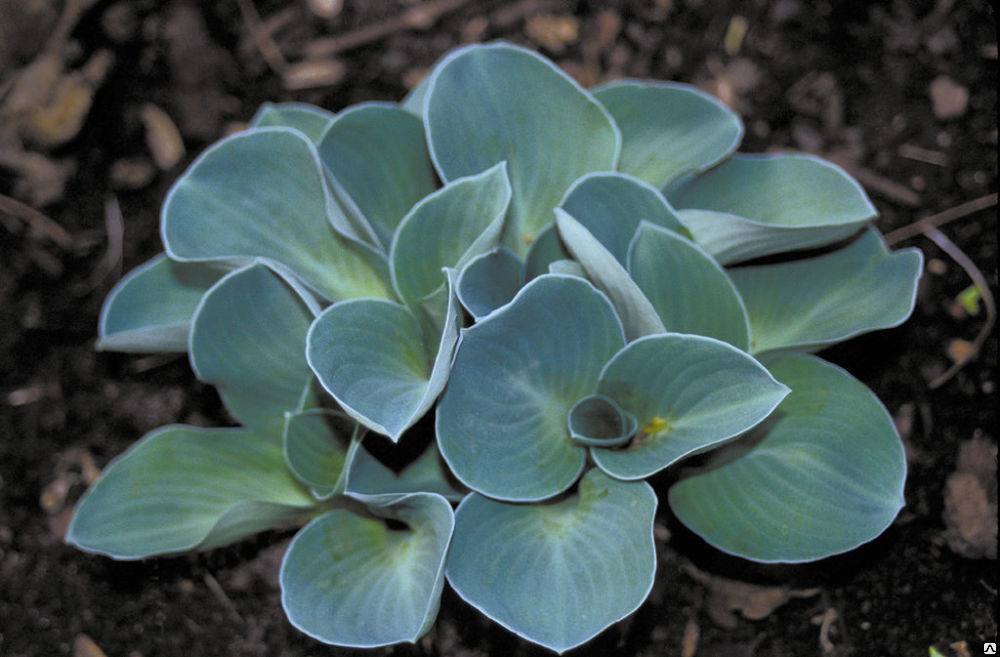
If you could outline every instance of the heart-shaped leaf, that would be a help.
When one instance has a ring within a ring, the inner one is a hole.
[[[618,170],[641,179],[658,189],[664,189],[668,184],[687,173],[703,171],[723,160],[737,148],[743,136],[743,127],[740,118],[717,99],[691,86],[677,83],[659,83],[624,80],[610,83],[593,90],[595,97],[608,109],[622,133],[623,143]]]
[[[657,497],[646,482],[623,482],[612,479],[594,468],[582,478],[578,491],[559,501],[539,504],[505,504],[471,493],[456,510],[455,531],[447,566],[448,581],[461,597],[489,617],[520,636],[560,653],[582,644],[639,608],[651,590],[656,566],[656,554],[652,532]]]
[[[255,128],[264,127],[287,127],[297,129],[314,143],[318,143],[335,117],[333,113],[310,104],[293,102],[283,103],[268,103],[262,105],[251,120],[250,126]]]
[[[357,513],[344,509],[333,510],[315,519],[295,536],[284,557],[280,573],[283,606],[291,624],[305,633],[328,644],[355,647],[372,647],[415,641],[426,632],[436,617],[444,581],[445,559],[455,520],[450,505],[442,496],[425,493],[406,495],[355,496],[367,506],[367,513],[362,509]],[[403,524],[405,529],[390,529],[385,519]]]
[[[176,261],[219,262],[235,266],[245,265],[259,257],[282,265],[330,300],[363,297],[393,298],[387,259],[370,247],[343,236],[334,228],[335,202],[328,191],[316,149],[300,131],[288,128],[257,128],[225,138],[204,152],[174,185],[163,206],[161,230],[167,254]]]
[[[560,205],[566,212],[579,222],[625,267],[629,245],[642,221],[646,221],[678,233],[689,235],[660,192],[638,179],[618,173],[598,173],[587,175],[576,181]]]
[[[383,103],[365,103],[342,111],[330,125],[318,146],[322,162],[337,184],[333,191],[346,193],[348,200],[342,206],[359,211],[364,223],[371,227],[377,240],[376,244],[387,253],[396,228],[415,203],[435,190],[437,184],[424,139],[423,124],[419,118],[395,105]]]
[[[636,233],[628,253],[628,269],[630,276],[654,308],[666,330],[672,332],[702,335],[725,341],[743,350],[748,350],[750,345],[750,328],[746,310],[738,292],[724,270],[701,248],[672,231],[643,222]]]
[[[497,245],[511,195],[511,189],[505,173],[505,164],[501,163],[478,175],[456,179],[419,202],[403,220],[392,243],[391,259],[393,279],[399,298],[411,306],[443,285],[442,268],[450,267],[460,270],[474,257],[493,249]]]
[[[587,172],[614,170],[620,146],[620,134],[606,110],[588,93],[549,61],[528,50],[503,43],[462,47],[445,58],[434,70],[425,98],[424,119],[431,155],[438,172],[445,181],[481,172],[506,160],[513,194],[504,243],[521,257],[539,230],[551,221],[551,213],[572,182]]]
[[[496,499],[530,501],[548,498],[569,488],[585,467],[586,451],[571,441],[566,420],[569,409],[581,398],[594,392],[601,366],[624,344],[622,328],[608,299],[583,279],[558,275],[543,275],[526,285],[511,302],[464,331],[456,354],[449,384],[437,408],[436,426],[439,448],[452,471],[465,486]]]
[[[679,219],[691,232],[696,242],[723,265],[781,252],[821,246],[851,236],[877,214],[875,209],[858,183],[837,166],[813,156],[794,154],[734,155],[716,168],[688,180],[668,192],[668,199],[678,211]]]
[[[730,275],[746,305],[750,323],[754,353],[793,349],[814,350],[869,331],[899,325],[911,314],[915,303],[917,286],[922,270],[923,256],[916,248],[889,253],[875,229],[870,229],[848,247],[812,258],[776,264],[731,269]]]
[[[210,549],[239,540],[260,531],[312,516],[315,501],[286,468],[279,440],[242,429],[206,429],[182,426],[167,426],[150,433],[107,466],[101,476],[79,502],[65,540],[83,550],[101,553],[117,559],[135,559],[196,549]]]
[[[110,292],[101,311],[97,349],[130,352],[155,351],[187,351],[191,319],[204,293],[224,274],[226,270],[199,263],[178,263],[159,255],[127,274]]]
[[[606,472],[615,477],[628,480],[645,478],[681,459],[736,437],[762,421],[788,393],[788,389],[773,378],[765,368],[744,352],[726,343],[708,337],[677,334],[665,334],[642,338],[631,343],[612,358],[601,373],[598,392],[616,401],[624,411],[635,417],[640,428],[630,444],[622,449],[591,448],[593,460]]]
[[[315,404],[311,401],[312,376],[305,358],[305,340],[313,315],[300,298],[266,266],[257,264],[232,272],[219,281],[204,297],[192,321],[190,356],[192,366],[199,379],[215,386],[231,414],[245,426],[270,434],[280,435],[285,413],[296,411]]]
[[[481,255],[471,260],[458,277],[457,289],[459,298],[462,304],[477,321],[512,300],[523,283],[523,264],[514,253],[504,247]]]
[[[556,209],[557,224],[560,236],[566,247],[583,268],[590,280],[609,297],[623,323],[628,341],[650,334],[664,333],[665,329],[655,309],[623,266],[582,224],[561,209]]]
[[[902,507],[906,466],[902,445],[889,414],[869,389],[842,370],[813,356],[797,356],[782,359],[770,367],[775,377],[793,390],[774,414],[747,437],[722,448],[706,467],[675,484],[669,492],[670,506],[681,521],[715,547],[746,558],[767,562],[806,562],[851,550],[883,533]]]
[[[307,335],[307,358],[310,366],[323,386],[351,416],[373,430],[389,436],[394,442],[431,407],[447,381],[452,353],[458,338],[458,307],[449,277],[449,299],[444,330],[436,343],[426,339],[420,320],[406,307],[385,300],[361,299],[337,303],[325,310],[314,322]],[[438,347],[436,353],[428,348],[428,344]]]

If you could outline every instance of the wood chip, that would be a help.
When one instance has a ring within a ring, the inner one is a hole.
[[[152,103],[145,103],[140,110],[140,117],[144,125],[146,142],[154,162],[159,169],[165,171],[170,169],[177,165],[184,156],[185,150],[181,134],[173,121],[167,113]]]
[[[933,112],[936,118],[944,120],[960,117],[966,112],[969,100],[969,90],[948,76],[939,76],[932,81],[929,90]]]

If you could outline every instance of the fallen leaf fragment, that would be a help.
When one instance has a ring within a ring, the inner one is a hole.
[[[86,634],[79,634],[74,638],[73,645],[73,657],[107,657],[106,653]]]
[[[961,443],[956,471],[948,477],[945,488],[945,508],[942,515],[946,528],[944,534],[947,544],[955,553],[968,558],[997,559],[997,446],[985,438],[977,437]]]
[[[144,125],[146,142],[154,162],[159,169],[166,171],[177,165],[184,156],[185,150],[181,135],[176,125],[166,112],[152,103],[145,103],[140,110],[140,117]]]
[[[802,598],[815,596],[820,592],[820,588],[800,589],[793,589],[787,586],[764,586],[730,579],[705,573],[690,565],[686,565],[685,569],[692,577],[706,586],[709,592],[707,611],[714,622],[724,628],[734,628],[738,622],[734,612],[738,612],[744,617],[750,620],[760,620],[770,615],[773,611],[793,598]]]
[[[932,81],[929,89],[933,112],[937,119],[948,119],[960,117],[966,112],[969,100],[969,90],[948,76],[939,76]]]

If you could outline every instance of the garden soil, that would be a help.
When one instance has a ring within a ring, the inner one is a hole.
[[[660,560],[655,588],[645,606],[571,654],[705,657],[918,656],[978,657],[997,638],[996,501],[996,338],[991,329],[997,273],[997,21],[986,0],[904,0],[885,2],[676,0],[616,1],[328,0],[0,1],[0,655],[6,657],[323,656],[360,654],[457,657],[549,654],[484,619],[447,589],[436,626],[418,643],[365,652],[321,645],[292,629],[282,614],[276,572],[290,533],[275,532],[213,553],[124,563],[76,551],[61,540],[73,505],[101,468],[147,431],[166,423],[228,424],[215,392],[194,380],[185,358],[97,353],[94,343],[102,300],[121,274],[160,252],[157,211],[170,184],[208,143],[244,125],[262,101],[300,100],[335,110],[366,100],[399,100],[443,53],[460,43],[504,39],[538,49],[586,86],[623,76],[690,82],[720,97],[745,118],[744,152],[797,149],[830,158],[859,178],[880,212],[877,224],[896,248],[918,247],[927,259],[915,312],[904,326],[858,338],[823,354],[845,367],[880,395],[904,437],[909,467],[905,507],[883,536],[851,553],[803,566],[762,566],[720,555],[684,530],[661,504],[655,531]],[[652,481],[665,488],[673,474]]]

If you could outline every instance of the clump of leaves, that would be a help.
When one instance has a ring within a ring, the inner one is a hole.
[[[212,145],[176,182],[162,209],[163,254],[129,274],[110,295],[101,318],[99,348],[128,351],[186,351],[198,378],[215,386],[239,428],[165,427],[148,435],[109,465],[78,506],[67,540],[82,549],[124,559],[214,548],[269,528],[303,524],[284,556],[280,576],[284,609],[294,626],[330,645],[375,646],[416,640],[432,626],[445,580],[470,604],[514,633],[559,653],[583,643],[643,604],[657,567],[652,532],[659,493],[643,479],[709,451],[665,493],[670,509],[687,527],[721,550],[760,562],[802,562],[848,551],[880,535],[901,509],[905,467],[901,442],[883,405],[859,381],[812,353],[861,333],[900,324],[911,313],[922,256],[913,250],[890,253],[870,223],[876,212],[861,188],[838,167],[809,155],[734,155],[744,129],[738,117],[716,100],[686,85],[622,80],[585,91],[547,60],[519,47],[500,43],[456,49],[402,104],[366,103],[335,114],[304,105],[265,105],[247,130]],[[407,467],[388,467],[368,450],[376,440],[427,447]]]

